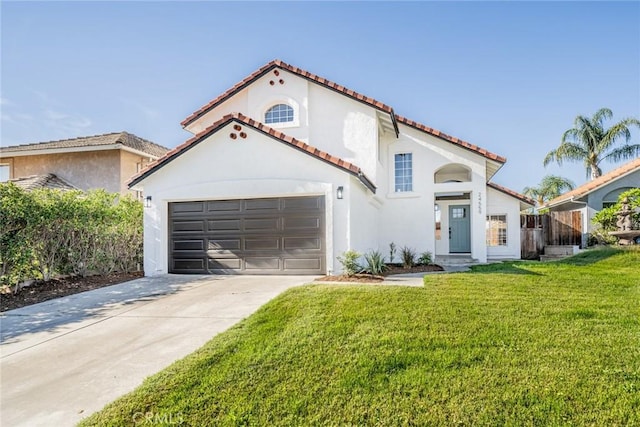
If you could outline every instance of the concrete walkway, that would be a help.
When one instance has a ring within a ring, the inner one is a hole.
[[[213,337],[249,315],[262,305],[288,288],[309,282],[314,278],[307,276],[250,277],[240,276],[166,276],[141,279],[54,300],[3,313],[0,318],[0,426],[71,426],[137,386],[147,377],[197,349]]]

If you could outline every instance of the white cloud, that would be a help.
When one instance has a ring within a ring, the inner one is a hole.
[[[21,107],[7,98],[0,98],[1,111],[0,118],[3,124],[2,134],[3,144],[11,142],[20,143],[69,138],[88,135],[94,122],[90,119],[81,114],[77,114],[44,92],[30,89],[37,99],[35,111],[23,111]]]

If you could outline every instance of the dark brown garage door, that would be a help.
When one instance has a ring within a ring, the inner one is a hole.
[[[325,270],[325,209],[323,196],[303,197],[210,201],[179,202],[169,203],[169,272],[174,273],[288,274],[324,274]]]

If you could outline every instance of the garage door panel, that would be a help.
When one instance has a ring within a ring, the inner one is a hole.
[[[214,215],[219,214],[240,213],[242,205],[242,200],[231,200],[229,201],[213,201],[207,202],[207,212]]]
[[[234,239],[210,239],[208,242],[208,251],[220,251],[224,250],[228,251],[239,250],[241,249],[241,238],[236,238]]]
[[[284,231],[303,230],[320,230],[321,224],[321,219],[317,216],[310,216],[308,217],[287,217],[283,218],[283,227],[282,227]]]
[[[205,264],[205,260],[202,258],[187,258],[183,259],[173,259],[173,272],[182,272],[186,273],[195,272],[200,272],[204,270]]]
[[[170,258],[170,272],[178,273],[287,274],[321,274],[325,273],[324,214],[324,196],[306,196],[281,198],[186,202],[169,203]]]
[[[284,259],[284,266],[286,270],[317,270],[321,268],[322,262],[321,258],[306,258],[302,259]]]
[[[175,216],[176,215],[191,215],[197,213],[204,213],[204,202],[183,202],[185,203],[173,204],[171,205],[172,207],[171,213]]]
[[[232,231],[237,232],[241,231],[241,227],[242,221],[239,219],[216,219],[212,220],[207,220],[208,232],[227,232]]]
[[[280,228],[280,218],[276,217],[274,218],[248,218],[244,219],[243,226],[244,231],[263,231],[276,233]]]
[[[322,248],[321,243],[321,239],[317,237],[284,237],[284,250],[297,250],[301,249],[310,250],[319,250]]]
[[[244,238],[244,249],[247,251],[273,251],[281,249],[280,238],[276,237],[267,237],[263,238]]]
[[[320,196],[316,197],[306,197],[286,198],[282,199],[282,210],[286,212],[287,211],[306,210],[314,210],[319,211],[324,210],[322,201],[323,202],[324,198]]]
[[[280,259],[273,257],[245,257],[245,270],[280,270]]]
[[[202,234],[204,231],[204,220],[181,220],[173,222],[173,233],[195,233]]]
[[[280,207],[280,199],[254,199],[250,200],[244,200],[244,209],[248,212],[264,211],[269,212],[275,212],[279,211]]]
[[[175,239],[173,242],[173,251],[197,251],[202,252],[204,249],[204,239],[184,240]]]
[[[240,270],[242,266],[242,260],[238,258],[209,258],[208,263],[209,270],[218,270],[225,269],[236,270]]]

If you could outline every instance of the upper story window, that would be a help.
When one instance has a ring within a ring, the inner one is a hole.
[[[399,153],[395,155],[394,163],[395,169],[395,192],[409,192],[413,191],[412,182],[412,153]]]
[[[284,104],[278,104],[266,110],[265,117],[265,124],[282,123],[288,123],[294,121],[294,110],[291,106]]]

